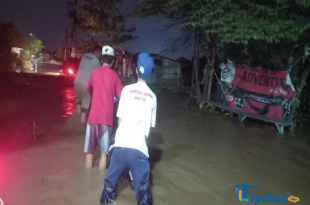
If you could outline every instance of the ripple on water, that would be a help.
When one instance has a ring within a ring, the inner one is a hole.
[[[75,105],[75,100],[76,98],[73,87],[71,87],[64,89],[62,92],[62,97],[63,95],[62,102],[63,111],[62,117],[68,118],[69,117],[74,113]]]

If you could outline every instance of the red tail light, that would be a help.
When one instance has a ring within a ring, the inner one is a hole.
[[[73,75],[74,73],[72,69],[70,69],[68,70],[69,74]]]

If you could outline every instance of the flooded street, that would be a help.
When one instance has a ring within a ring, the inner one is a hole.
[[[236,118],[227,117],[222,114],[210,114],[194,108],[187,108],[186,99],[179,96],[166,95],[158,98],[157,127],[152,130],[148,140],[151,164],[153,200],[155,205],[237,205],[242,203],[238,201],[238,195],[232,187],[242,184],[260,185],[256,188],[249,188],[249,193],[247,197],[251,199],[252,191],[254,197],[269,195],[288,196],[293,195],[301,200],[296,204],[305,205],[310,205],[310,147],[304,142],[297,138],[279,135],[272,126],[249,123],[242,126]],[[52,76],[18,77],[14,76],[6,77],[0,75],[0,197],[5,205],[23,204],[28,205],[79,205],[98,204],[103,186],[103,182],[106,172],[98,169],[100,153],[97,153],[94,169],[88,170],[84,168],[84,157],[83,149],[85,128],[81,126],[77,127],[77,117],[73,115],[75,106],[75,98],[72,85],[59,77]],[[116,204],[123,205],[136,205],[134,194],[127,181],[123,179],[119,186]],[[257,204],[274,204],[270,202],[261,202]]]

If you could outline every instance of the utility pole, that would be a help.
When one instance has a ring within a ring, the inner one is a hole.
[[[70,53],[74,50],[76,50],[77,44],[77,30],[76,26],[78,25],[78,19],[77,12],[78,0],[73,0],[71,7],[72,7],[72,10],[68,11],[69,13],[69,17],[72,19],[70,27],[68,33],[68,29],[66,29],[66,33],[65,48],[65,54],[64,58],[66,61],[67,55],[67,48],[70,47],[71,47],[71,51]],[[68,39],[70,39],[70,44],[68,47]],[[75,53],[74,54],[75,56]]]
[[[65,36],[65,40],[64,53],[64,60],[68,59],[67,58],[67,37],[68,39],[67,31],[67,27],[66,29]]]
[[[71,37],[73,42],[73,46],[76,47],[77,45],[77,35],[76,31],[77,31],[76,27],[78,23],[77,11],[78,1],[79,0],[74,0],[74,6],[73,13],[72,22],[72,26]]]

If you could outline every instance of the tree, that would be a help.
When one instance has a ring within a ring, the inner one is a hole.
[[[184,29],[193,33],[197,36],[195,56],[205,55],[209,60],[208,71],[204,74],[210,76],[209,81],[205,81],[203,96],[209,100],[210,96],[212,79],[216,56],[216,51],[219,43],[226,43],[241,44],[244,48],[248,43],[257,42],[278,43],[284,40],[296,42],[301,34],[307,29],[306,25],[297,24],[294,15],[298,10],[303,14],[307,14],[309,6],[309,1],[305,0],[272,0],[268,1],[262,0],[256,0],[252,1],[246,0],[223,0],[219,1],[211,0],[159,0],[146,0],[137,7],[136,12],[140,16],[162,15],[163,17],[171,19],[173,23],[181,24]],[[196,72],[199,63],[194,63]],[[198,84],[197,77],[196,78],[196,84]],[[201,97],[199,100],[201,103]]]
[[[8,71],[12,69],[16,64],[22,64],[22,58],[28,58],[32,55],[36,54],[41,50],[42,46],[42,42],[38,39],[34,37],[23,37],[22,35],[14,24],[10,22],[0,22],[0,48],[1,50],[0,55],[0,59],[1,65],[0,70],[4,70]],[[20,48],[22,49],[21,56],[19,56],[16,54],[12,53],[12,48],[14,47]]]
[[[25,58],[29,58],[32,56],[30,55],[35,55],[43,48],[42,43],[42,41],[35,37],[31,36],[23,37],[21,40],[21,48],[23,48],[23,57]]]
[[[21,35],[18,30],[13,23],[9,22],[0,22],[0,50],[1,48],[0,57],[0,61],[1,63],[0,70],[6,70],[6,71],[10,70],[13,66],[13,64],[17,61],[17,57],[16,55],[12,53],[12,47],[19,47],[20,43]]]
[[[73,18],[73,22],[76,26],[82,30],[86,31],[93,35],[104,37],[105,44],[116,45],[126,42],[126,41],[135,39],[138,37],[133,36],[132,33],[135,29],[135,28],[126,29],[125,21],[125,17],[121,14],[117,7],[122,3],[122,0],[85,0],[83,4],[75,6],[75,4],[69,1],[69,5],[71,9],[68,14],[69,17]]]

